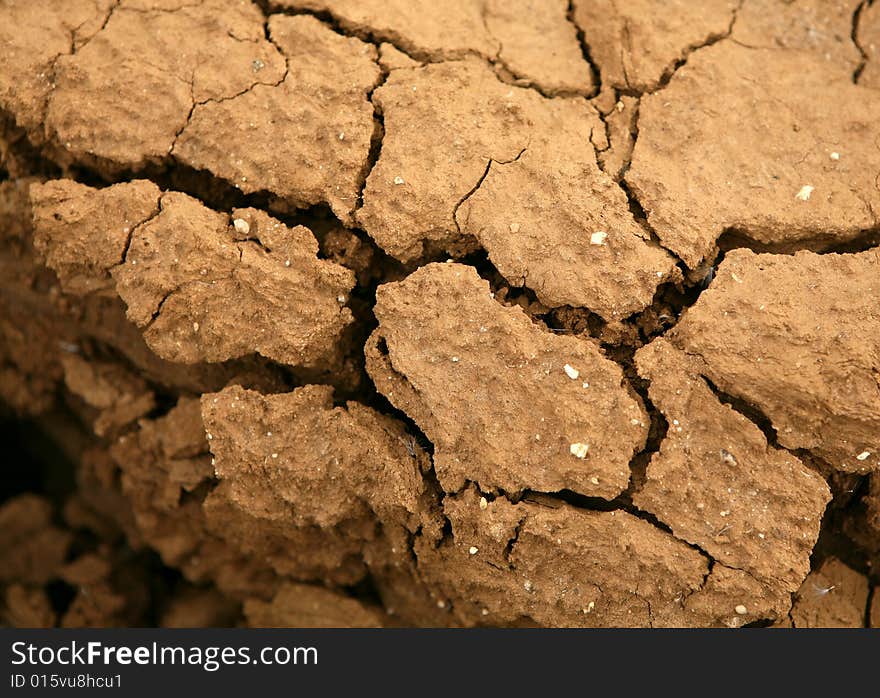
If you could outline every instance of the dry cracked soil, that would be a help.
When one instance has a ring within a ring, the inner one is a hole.
[[[0,431],[9,454],[0,484],[0,623],[17,626],[239,626],[880,627],[880,0],[860,0],[448,0],[0,0]]]

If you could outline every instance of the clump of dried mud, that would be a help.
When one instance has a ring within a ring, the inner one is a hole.
[[[0,5],[0,380],[6,467],[0,488],[0,615],[8,625],[499,626],[880,626],[880,199],[880,4],[868,0],[546,1],[383,2],[370,0],[98,0],[4,0]]]

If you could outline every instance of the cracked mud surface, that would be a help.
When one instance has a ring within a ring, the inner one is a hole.
[[[0,427],[17,455],[0,495],[0,619],[23,626],[256,626],[855,627],[880,624],[880,5],[870,0],[555,1],[137,0],[0,0]]]

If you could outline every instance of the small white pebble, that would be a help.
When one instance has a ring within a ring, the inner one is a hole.
[[[278,458],[278,454],[276,453],[272,453],[271,456],[273,459],[277,459]]]
[[[213,435],[210,433],[206,433],[206,437],[208,440],[212,440],[213,439]]]
[[[597,231],[592,234],[590,240],[590,245],[605,245],[608,234],[603,231]]]
[[[749,612],[748,611],[745,605],[740,604],[735,607],[735,612],[739,615],[745,615]]]
[[[808,201],[815,187],[811,185],[804,185],[799,191],[796,195],[795,198],[801,201]]]
[[[397,175],[394,179],[394,184],[397,185],[403,185],[405,182],[403,178]]]
[[[437,607],[441,609],[444,609],[445,607],[445,602],[442,600],[438,600],[437,603]]]
[[[481,510],[485,510],[487,508],[488,504],[488,503],[485,497],[481,497],[479,501],[479,507]]]
[[[723,510],[725,511],[721,511],[720,514],[722,517],[726,517],[729,516],[730,512],[729,510]]]
[[[344,140],[345,136],[344,132],[340,132],[338,136],[339,140],[342,141]]]
[[[239,233],[245,235],[249,234],[250,228],[249,224],[246,220],[239,218],[235,218],[233,222],[234,229]]]
[[[337,301],[340,303],[344,303],[345,301],[346,300],[344,295],[338,295],[337,297]]]
[[[570,365],[565,363],[564,368],[565,373],[573,380],[579,378],[579,371]]]
[[[451,357],[451,359],[452,362],[456,363],[460,361],[460,358],[456,356]]]
[[[199,330],[200,326],[198,322],[193,322],[192,328],[193,326],[193,331],[197,333]]]
[[[829,157],[833,160],[838,161],[840,158],[840,154],[837,152],[831,152]]]
[[[290,267],[291,263],[289,259],[287,259],[284,264],[286,268],[287,267]]]
[[[592,477],[591,476],[590,481],[593,485],[598,485],[599,483],[599,479],[596,477]]]
[[[489,615],[489,610],[485,608],[484,607],[481,611],[481,613],[484,617],[485,616]]]
[[[525,580],[524,584],[524,588],[527,592],[531,592],[533,587],[533,586],[530,580]]]
[[[570,453],[578,458],[583,459],[585,458],[587,454],[589,449],[589,445],[584,443],[577,442],[570,445]]]
[[[517,233],[520,229],[520,225],[517,223],[511,223],[509,226],[510,231],[513,233]]]
[[[471,546],[468,551],[470,555],[476,555],[478,552],[478,548],[475,546]]]
[[[589,388],[589,383],[587,382],[583,382],[582,384],[582,388],[586,389]]]
[[[870,457],[871,453],[868,451],[864,451],[855,457],[859,461],[863,461]]]

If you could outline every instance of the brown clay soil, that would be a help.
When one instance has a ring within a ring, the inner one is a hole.
[[[0,485],[0,623],[19,626],[844,626],[880,626],[880,1],[862,0],[256,0],[0,0],[0,429],[6,454]]]

